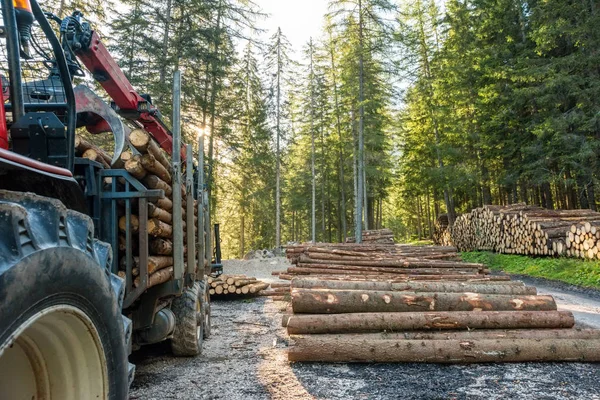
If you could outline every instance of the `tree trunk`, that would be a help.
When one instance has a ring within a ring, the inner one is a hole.
[[[311,145],[311,176],[312,182],[311,225],[311,241],[316,244],[316,184],[315,161],[315,146],[314,123],[314,82],[313,59],[313,43],[311,37],[310,42],[310,86],[311,84],[310,93],[310,117]]]
[[[173,246],[171,241],[169,240],[159,238],[155,238],[150,240],[149,245],[149,250],[151,254],[162,255],[173,255]]]
[[[280,179],[280,167],[281,163],[280,158],[280,139],[281,135],[280,122],[281,88],[282,61],[281,56],[281,29],[278,27],[277,38],[277,78],[276,101],[276,181],[276,230],[275,247],[278,248],[281,246],[281,202]]]
[[[156,237],[171,239],[173,235],[173,226],[157,219],[148,219],[147,230],[149,235]]]
[[[320,118],[320,130],[321,152],[320,156],[321,160],[320,170],[321,180],[321,213],[322,217],[321,222],[321,241],[325,242],[326,221],[325,194],[326,179],[325,162],[325,148],[324,139],[323,116],[324,111],[325,110],[321,109]]]
[[[503,329],[537,329],[560,328],[572,328],[575,323],[572,313],[567,311],[524,311],[518,312],[510,311],[472,312],[451,311],[453,312],[418,312],[396,313],[362,313],[331,315],[326,314],[316,315],[293,315],[287,319],[288,334],[313,334],[389,332],[444,330]]]
[[[340,201],[340,216],[342,236],[342,242],[345,242],[347,233],[346,210],[345,188],[344,169],[344,143],[341,126],[339,104],[337,82],[335,56],[335,51],[331,34],[329,31],[331,66],[332,76],[332,83],[334,95],[334,109],[336,121],[336,125],[339,141],[339,169]]]
[[[592,180],[591,182],[587,184],[587,193],[589,201],[589,207],[590,209],[595,211],[597,210],[595,196],[595,192],[594,183]]]
[[[356,243],[362,243],[362,228],[364,201],[365,194],[364,181],[365,174],[364,173],[364,63],[363,56],[364,58],[363,15],[362,0],[358,0],[358,18],[359,40],[358,56],[359,58],[359,91],[358,95],[359,117],[358,133],[357,174],[357,200],[356,211],[357,225],[355,231],[355,239]]]
[[[214,176],[214,154],[215,132],[215,120],[216,98],[217,76],[217,64],[220,60],[219,51],[221,39],[221,20],[223,12],[223,7],[222,0],[218,0],[217,15],[214,40],[213,44],[214,48],[212,60],[212,69],[210,97],[210,134],[208,154],[209,173],[207,179],[207,186],[208,198],[211,199],[211,213],[214,214],[214,210],[216,210],[216,200],[213,196]]]
[[[291,289],[319,289],[342,290],[381,291],[398,291],[463,293],[468,292],[484,294],[537,295],[536,287],[527,286],[496,284],[485,284],[454,282],[408,282],[404,283],[392,282],[372,282],[350,281],[334,281],[307,279],[299,279],[292,280]]]
[[[470,339],[469,332],[465,332],[456,339],[435,339],[431,340],[413,339],[404,339],[397,335],[382,334],[308,335],[291,337],[294,344],[288,351],[288,360],[293,361],[334,362],[406,362],[451,363],[514,362],[543,361],[562,361],[595,362],[600,361],[600,340],[593,336],[582,334],[580,338],[571,338],[573,330],[563,330],[559,337],[563,335],[568,338],[560,339],[546,331],[537,330],[532,338],[500,338],[492,333],[487,337],[483,338]]]
[[[243,258],[245,253],[245,216],[243,212],[240,219],[240,258]]]
[[[295,289],[292,292],[292,306],[295,313],[322,313],[326,314],[339,313],[372,312],[402,312],[427,311],[556,311],[556,304],[552,296],[523,296],[501,295],[488,295],[472,293],[429,293],[370,291],[335,290]]]
[[[166,14],[163,16],[165,20],[163,36],[162,40],[161,53],[161,58],[159,74],[159,83],[166,85],[167,79],[167,65],[169,64],[167,60],[168,56],[169,44],[169,37],[171,18],[172,0],[167,0],[166,5]]]
[[[353,167],[353,188],[354,206],[353,215],[355,234],[355,243],[361,243],[356,241],[357,231],[360,225],[361,233],[362,238],[362,223],[361,216],[358,212],[358,170],[357,149],[358,143],[357,136],[356,118],[354,110],[351,111],[352,119],[352,137],[353,149],[352,153]]]

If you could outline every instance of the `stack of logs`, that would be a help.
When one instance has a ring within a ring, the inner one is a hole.
[[[388,244],[394,244],[394,236],[393,232],[389,229],[382,229],[378,230],[366,230],[362,232],[362,239],[363,243]],[[346,239],[346,243],[355,243],[355,237],[349,237]]]
[[[586,259],[600,259],[600,213],[590,210],[549,210],[524,204],[518,204],[509,206],[486,206],[474,210],[457,218],[451,230],[452,242],[462,251],[483,250],[511,254],[579,257]]]
[[[258,280],[254,277],[250,277],[243,275],[221,275],[217,277],[209,277],[207,282],[210,287],[209,292],[211,296],[228,295],[267,296],[273,297],[276,300],[286,300],[286,296],[290,293],[290,283],[268,283]]]
[[[436,220],[432,237],[433,241],[436,245],[445,246],[451,246],[453,245],[451,236],[448,228],[449,222],[447,214],[441,214]]]
[[[221,275],[217,277],[209,277],[207,281],[210,287],[209,291],[210,295],[226,295],[230,294],[243,295],[249,295],[247,294],[257,295],[263,290],[268,288],[269,284],[258,280],[254,277],[250,277],[243,275]]]
[[[449,279],[466,276],[473,279],[489,271],[481,264],[459,262],[456,247],[428,246],[354,244],[303,244],[286,247],[286,256],[294,266],[290,267],[285,271],[273,272],[282,279],[289,280],[296,276],[324,276],[328,277],[337,276],[385,277],[392,279],[410,276],[414,279]]]
[[[148,216],[147,233],[141,233],[149,235],[149,257],[148,261],[149,287],[168,281],[173,275],[173,234],[172,167],[168,154],[164,152],[145,130],[135,129],[130,134],[129,139],[130,145],[140,154],[134,154],[130,151],[126,151],[121,154],[118,165],[123,168],[149,189],[162,189],[165,194],[165,198],[153,199],[148,205]],[[128,227],[125,214],[125,201],[121,201],[119,212],[119,246],[120,268],[119,275],[124,278],[126,261],[124,255],[126,248],[125,232],[129,228],[133,236],[131,242],[135,255],[138,244],[139,226],[139,217],[133,213]],[[90,143],[80,136],[76,136],[76,155],[99,162],[106,168],[110,168],[111,157],[102,149]],[[182,212],[183,220],[180,225],[184,231],[183,237],[185,245],[187,238],[185,233],[186,221],[186,188],[182,183]],[[139,257],[133,257],[133,264],[134,286],[139,286]],[[131,212],[137,211],[138,205],[134,198],[131,202]],[[195,227],[197,235],[197,216],[195,216]],[[184,249],[184,258],[187,258],[187,250]],[[197,214],[197,207],[194,207],[194,213]]]
[[[571,312],[558,310],[552,296],[538,295],[535,287],[527,286],[506,276],[492,276],[480,268],[474,273],[472,264],[453,261],[454,265],[448,268],[446,273],[431,275],[416,273],[410,264],[440,262],[438,258],[426,258],[426,254],[453,254],[446,248],[428,247],[426,251],[416,247],[412,253],[404,245],[402,249],[385,253],[390,260],[384,268],[394,273],[363,273],[359,275],[321,275],[295,276],[291,282],[291,312],[283,317],[283,323],[292,339],[288,354],[289,361],[330,362],[407,362],[452,363],[545,361],[600,361],[600,330],[574,329],[575,320]],[[324,246],[325,253],[350,261],[343,265],[361,267],[382,252],[352,250],[342,252]],[[313,246],[306,246],[304,255],[322,254]],[[293,250],[290,259],[302,259]],[[459,273],[459,268],[470,272]]]

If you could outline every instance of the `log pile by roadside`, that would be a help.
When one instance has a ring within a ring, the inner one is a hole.
[[[362,239],[363,243],[388,244],[394,244],[394,236],[393,232],[389,229],[382,229],[378,230],[366,230],[362,232]],[[346,243],[355,243],[355,237],[349,237],[346,239]]]
[[[447,246],[453,246],[452,239],[448,228],[449,224],[448,215],[446,214],[441,214],[436,220],[432,237],[433,241],[436,245]]]
[[[485,206],[474,210],[457,218],[454,225],[450,230],[452,242],[461,251],[483,250],[510,254],[552,256],[565,256],[589,259],[600,259],[600,213],[590,210],[549,210],[524,204],[517,204],[508,206]],[[439,243],[443,242],[436,234],[435,238]]]
[[[280,279],[290,279],[294,276],[356,276],[367,277],[373,275],[391,278],[436,279],[444,275],[447,279],[473,278],[478,277],[487,271],[482,264],[457,262],[458,253],[455,247],[365,244],[303,244],[286,247],[286,255],[293,266],[279,273]]]
[[[281,285],[273,284],[274,286],[268,283],[258,280],[254,277],[250,277],[243,275],[221,275],[217,277],[209,277],[207,283],[209,286],[209,292],[211,296],[230,295],[259,296],[283,296],[289,293],[289,284]]]
[[[296,265],[279,276],[290,277],[291,313],[284,316],[282,323],[286,327],[292,341],[287,355],[290,361],[326,362],[419,362],[452,363],[542,361],[600,361],[600,331],[575,329],[575,321],[572,312],[558,311],[553,296],[537,295],[537,289],[505,276],[491,276],[485,267],[456,260],[455,248],[430,246],[426,247],[389,246],[395,249],[377,250],[355,247],[350,250],[330,245],[302,245],[288,248],[288,258]],[[452,259],[444,258],[443,254],[452,255]]]

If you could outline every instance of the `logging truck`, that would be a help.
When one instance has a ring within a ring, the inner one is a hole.
[[[180,142],[180,74],[174,76],[172,129],[167,126],[149,95],[140,94],[134,89],[89,23],[77,12],[63,19],[43,11],[36,0],[2,0],[3,25],[0,29],[0,88],[3,98],[0,117],[0,399],[126,399],[135,368],[127,361],[130,352],[140,346],[169,339],[175,356],[193,356],[200,353],[203,339],[210,335],[210,303],[205,278],[220,266],[219,242],[211,229],[202,150],[198,161],[192,159],[192,146]],[[78,136],[82,129],[93,135],[112,135],[113,149],[96,147],[88,135]],[[88,81],[103,87],[110,104],[88,87],[73,83]]]

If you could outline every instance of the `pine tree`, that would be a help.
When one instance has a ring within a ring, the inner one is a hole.
[[[354,35],[353,61],[357,63],[356,78],[358,85],[356,104],[358,117],[356,158],[355,219],[355,238],[358,243],[362,240],[362,231],[363,223],[368,229],[369,221],[369,206],[367,200],[367,188],[365,158],[365,127],[365,108],[368,98],[365,94],[366,87],[370,83],[376,85],[374,77],[372,81],[366,82],[368,63],[374,65],[378,63],[376,54],[386,48],[385,43],[389,43],[391,36],[391,26],[383,16],[396,8],[389,0],[333,0],[330,4],[332,22],[339,27],[344,27],[346,31],[346,37]]]
[[[290,57],[291,49],[291,45],[288,40],[282,32],[280,27],[271,38],[271,43],[267,51],[266,58],[266,68],[271,78],[269,83],[270,89],[270,94],[269,98],[272,108],[274,108],[275,129],[276,163],[276,211],[275,234],[275,248],[281,247],[281,161],[282,141],[284,138],[284,131],[287,130],[287,117],[289,105],[289,93],[292,88],[294,83],[293,74],[293,68],[295,64]]]

